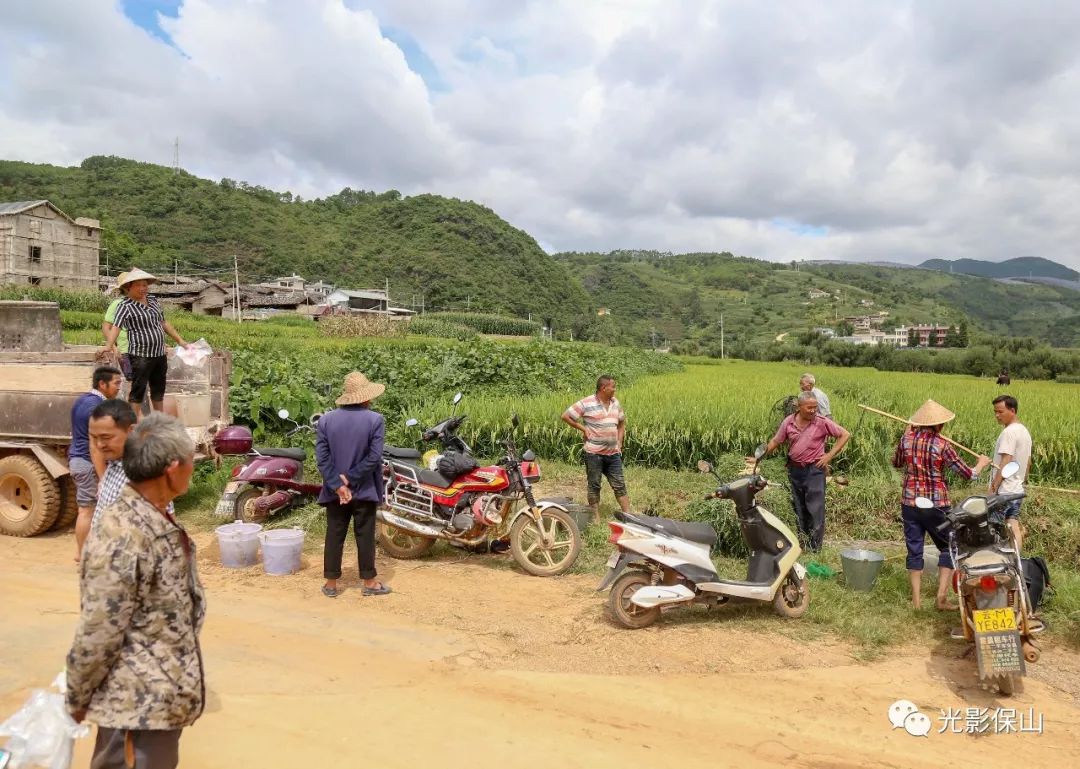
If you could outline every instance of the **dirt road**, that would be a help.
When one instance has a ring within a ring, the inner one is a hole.
[[[1028,767],[1073,766],[1080,760],[1080,714],[1075,695],[1032,677],[1008,703],[977,687],[970,660],[956,659],[939,650],[909,649],[882,662],[856,663],[843,643],[798,643],[782,635],[762,635],[726,628],[720,614],[701,621],[667,620],[644,632],[621,631],[602,619],[602,598],[592,592],[594,578],[535,579],[481,556],[409,564],[380,558],[380,571],[396,589],[390,597],[362,598],[356,586],[355,560],[346,575],[347,592],[333,602],[319,594],[321,568],[315,557],[298,576],[280,577],[216,567],[216,546],[200,535],[202,572],[210,609],[202,639],[210,689],[208,711],[181,741],[182,766],[211,769],[348,766],[530,769],[534,767],[723,767],[940,767],[948,765],[1009,766],[1020,756]],[[35,686],[45,685],[61,669],[77,615],[77,587],[69,534],[24,540],[0,537],[0,719],[11,713]],[[937,733],[941,709],[1002,706],[1043,714],[1044,732],[980,735]],[[891,702],[909,698],[934,720],[931,735],[917,738],[890,727],[886,713]],[[1039,665],[1080,669],[1075,655],[1052,647]],[[75,766],[87,767],[91,741],[80,742]]]

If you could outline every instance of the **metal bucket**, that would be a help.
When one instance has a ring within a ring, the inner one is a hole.
[[[846,584],[853,590],[862,591],[871,591],[874,583],[883,566],[885,558],[882,554],[871,550],[859,549],[857,550],[845,550],[841,552],[841,561]]]

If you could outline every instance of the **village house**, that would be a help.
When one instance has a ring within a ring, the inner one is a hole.
[[[920,324],[912,326],[908,331],[910,337],[912,329],[918,337],[918,345],[922,347],[931,347],[930,338],[933,333],[934,337],[934,347],[944,347],[948,331],[951,326],[945,325],[940,325],[936,324]]]
[[[12,284],[95,290],[98,286],[100,233],[100,223],[97,219],[81,218],[73,219],[47,200],[0,203],[0,284]]]
[[[293,274],[293,275],[258,284],[259,287],[290,291],[304,291],[306,286],[307,281],[300,276]]]
[[[821,290],[815,288],[811,288],[808,293],[809,299],[813,300],[826,298],[832,295],[829,292]]]

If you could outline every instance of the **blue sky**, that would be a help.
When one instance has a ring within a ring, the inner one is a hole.
[[[120,0],[120,5],[125,15],[137,25],[159,39],[171,45],[172,41],[164,30],[159,25],[159,14],[176,17],[183,0]]]

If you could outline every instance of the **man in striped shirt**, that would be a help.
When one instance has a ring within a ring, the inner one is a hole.
[[[187,343],[164,317],[161,307],[155,297],[149,295],[149,284],[157,281],[156,277],[138,268],[128,272],[118,287],[127,289],[127,298],[121,302],[115,314],[112,328],[107,332],[106,339],[108,349],[115,353],[117,340],[122,330],[127,331],[132,377],[129,401],[134,404],[141,404],[149,386],[152,409],[162,411],[168,367],[164,337],[166,333],[181,346],[186,347]]]
[[[584,455],[587,473],[588,501],[595,517],[598,511],[602,479],[606,476],[622,511],[630,513],[630,504],[625,482],[621,451],[625,433],[625,415],[619,402],[615,397],[616,381],[611,375],[602,375],[597,381],[596,393],[580,400],[568,408],[562,415],[562,420],[584,435]]]

